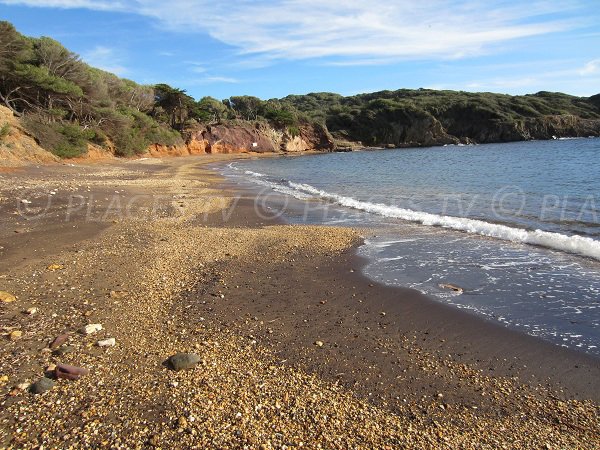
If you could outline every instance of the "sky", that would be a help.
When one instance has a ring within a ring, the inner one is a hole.
[[[600,93],[600,0],[464,0],[163,0],[0,0],[0,20],[8,20],[22,33],[29,36],[49,36],[59,41],[90,64],[144,84],[166,83],[185,90],[196,99],[209,95],[221,99],[236,95],[252,95],[265,99],[312,92],[333,92],[348,95],[387,89],[424,88],[523,94],[546,90],[586,96]]]

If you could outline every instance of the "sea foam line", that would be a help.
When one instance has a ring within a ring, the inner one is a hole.
[[[433,214],[377,203],[364,202],[353,198],[327,192],[316,188],[310,185],[300,183],[288,182],[289,186],[296,190],[314,195],[334,202],[343,206],[387,217],[397,218],[430,226],[437,226],[500,239],[508,241],[540,246],[580,255],[600,260],[600,241],[580,236],[571,236],[540,230],[529,230],[492,223],[480,220]]]

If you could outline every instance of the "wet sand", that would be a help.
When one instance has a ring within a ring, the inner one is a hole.
[[[310,226],[290,226],[258,216],[253,197],[241,198],[232,210],[227,209],[239,193],[203,165],[213,158],[178,158],[90,166],[35,168],[0,175],[0,290],[16,294],[17,301],[1,305],[0,324],[3,332],[1,381],[0,445],[20,448],[57,445],[168,446],[279,448],[303,445],[312,448],[474,447],[595,448],[600,430],[598,415],[600,360],[510,330],[426,298],[416,291],[379,286],[360,275],[363,262],[354,253],[364,231]],[[65,362],[90,368],[91,374],[76,381],[60,380],[50,392],[35,396],[20,387],[41,377],[48,365]],[[203,361],[196,369],[174,373],[163,366],[164,359],[178,351],[196,351]],[[49,341],[68,330],[71,352],[57,357],[47,350]],[[25,221],[16,203],[24,191],[32,202],[26,211],[45,213]],[[102,323],[103,331],[87,337],[76,331],[88,323]],[[118,345],[107,349],[96,346],[96,340],[115,336]],[[16,341],[8,337],[12,330],[23,331]],[[33,316],[22,313],[31,306],[39,309]],[[49,191],[54,191],[50,208],[45,209]],[[85,205],[78,209],[74,195]],[[47,269],[57,263],[62,269]]]

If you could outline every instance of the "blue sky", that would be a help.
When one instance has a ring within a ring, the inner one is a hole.
[[[376,90],[420,87],[520,94],[548,90],[586,96],[600,93],[600,0],[594,0],[511,0],[419,0],[272,0],[0,0],[0,19],[12,22],[23,35],[53,37],[93,65],[145,84],[164,82],[183,89],[196,98],[210,95],[220,99],[243,94],[254,95],[264,99],[311,92],[329,91],[349,95]]]

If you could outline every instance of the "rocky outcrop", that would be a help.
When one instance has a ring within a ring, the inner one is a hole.
[[[541,118],[531,119],[524,122],[522,129],[522,135],[528,139],[550,139],[554,137],[579,137],[600,136],[600,120],[596,119],[585,119],[571,115],[554,115]]]
[[[556,137],[577,137],[600,136],[600,119],[587,119],[572,115],[549,115],[537,117],[510,120],[472,109],[447,111],[442,121],[448,133],[458,138],[461,142],[470,143],[487,143],[519,141],[536,139],[541,140],[552,139]]]
[[[302,124],[299,128],[299,133],[294,135],[287,131],[283,134],[282,145],[282,150],[286,152],[319,151],[333,151],[337,148],[333,138],[326,128],[319,124]]]
[[[316,124],[301,124],[296,133],[292,134],[288,129],[279,130],[262,123],[238,122],[237,123],[202,126],[188,131],[186,146],[191,154],[202,153],[242,153],[253,152],[262,153],[285,152],[320,151],[331,151],[336,148],[332,137],[323,126]]]

